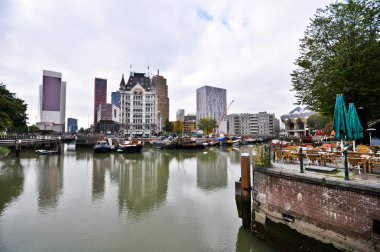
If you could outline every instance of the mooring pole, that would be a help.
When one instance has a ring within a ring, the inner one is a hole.
[[[59,137],[57,141],[57,153],[60,154],[61,154],[61,137]]]
[[[246,227],[250,228],[251,224],[251,191],[250,170],[250,158],[248,153],[242,153],[241,158],[241,178],[242,200],[242,222],[244,227]]]
[[[20,157],[21,145],[21,140],[17,140],[16,138],[15,143],[15,153],[16,157]]]
[[[304,173],[303,163],[303,159],[302,146],[300,146],[299,153],[300,170],[300,173]]]
[[[347,150],[345,150],[343,151],[344,159],[344,168],[345,178],[343,179],[348,180],[349,180],[349,176],[348,165],[347,154]]]

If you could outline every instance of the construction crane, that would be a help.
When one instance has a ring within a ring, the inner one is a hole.
[[[227,111],[226,109],[225,113],[222,114],[219,120],[218,125],[218,126],[220,130],[220,126],[223,121],[224,123],[225,118],[227,115],[227,113],[231,106],[234,101],[235,100],[232,100],[227,108]],[[220,131],[219,129],[219,133],[221,133]]]

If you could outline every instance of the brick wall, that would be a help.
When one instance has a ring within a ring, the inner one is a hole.
[[[336,247],[345,250],[351,250],[376,251],[380,250],[380,235],[374,233],[373,224],[374,219],[380,220],[380,185],[357,181],[345,181],[341,178],[331,178],[323,176],[286,172],[273,168],[256,168],[254,175],[254,189],[253,193],[254,203],[260,206],[255,211],[274,221],[283,223],[303,234],[326,243],[331,243]],[[284,211],[294,217],[296,221],[292,222],[284,220],[283,215]]]

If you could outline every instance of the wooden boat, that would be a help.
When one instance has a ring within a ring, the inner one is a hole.
[[[181,141],[177,143],[177,148],[182,149],[201,149],[205,147],[202,142],[198,142],[193,140],[188,140],[190,141]]]
[[[143,143],[141,141],[134,139],[133,140],[129,140],[125,141],[125,140],[120,142],[118,148],[117,147],[117,152],[132,153],[137,153],[141,152],[143,147]]]
[[[110,152],[111,150],[111,146],[107,143],[109,142],[102,140],[104,141],[97,141],[97,142],[93,148],[93,151],[96,153],[103,153]]]

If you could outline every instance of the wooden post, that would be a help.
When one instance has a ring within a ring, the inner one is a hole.
[[[350,180],[349,177],[348,162],[347,153],[348,155],[347,150],[345,150],[343,151],[344,159],[344,170],[345,178],[343,179],[348,180]]]
[[[251,224],[251,191],[250,170],[250,158],[248,153],[242,153],[241,158],[241,175],[242,207],[242,218],[243,226],[249,228],[250,228]]]
[[[303,159],[302,146],[300,146],[299,149],[299,155],[300,169],[300,173],[304,173],[303,163]]]
[[[21,145],[21,140],[17,140],[16,138],[15,143],[15,153],[16,157],[20,157]]]

